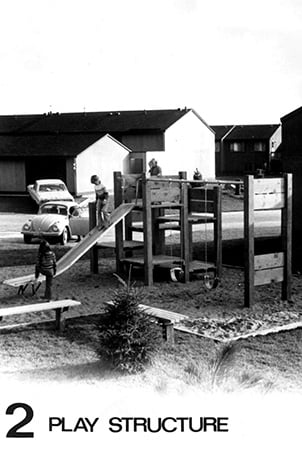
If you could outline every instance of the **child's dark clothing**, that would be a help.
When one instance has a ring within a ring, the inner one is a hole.
[[[56,258],[54,253],[53,253],[50,248],[44,252],[39,251],[38,258],[35,270],[35,275],[37,279],[40,274],[45,275],[46,279],[45,295],[45,299],[51,300],[52,296],[52,286],[53,278],[56,273]]]

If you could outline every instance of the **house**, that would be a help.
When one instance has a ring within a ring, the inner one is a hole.
[[[223,176],[240,177],[246,174],[251,174],[256,173],[258,169],[263,170],[275,170],[274,155],[281,142],[281,124],[270,124],[268,125],[212,125],[211,127],[215,132],[215,149],[216,171],[216,176]]]
[[[36,135],[0,136],[1,153],[0,164],[0,193],[21,194],[26,192],[26,185],[34,183],[35,179],[52,178],[58,178],[64,180],[71,193],[78,195],[90,193],[93,188],[90,182],[91,175],[95,173],[101,173],[103,183],[112,189],[112,172],[115,170],[123,172],[128,160],[130,151],[124,145],[108,134],[103,135],[99,134],[85,135],[80,136],[63,134],[49,135]]]
[[[73,194],[82,194],[93,188],[90,184],[90,174],[99,173],[103,182],[112,190],[113,181],[112,171],[133,172],[139,173],[148,170],[148,161],[155,156],[164,174],[174,174],[181,170],[188,172],[188,177],[192,177],[194,171],[197,166],[205,177],[215,178],[215,150],[214,132],[194,110],[186,109],[165,110],[65,113],[52,113],[37,115],[9,116],[0,116],[0,193],[21,194],[26,192],[26,186],[41,178],[61,178]]]
[[[282,127],[282,146],[281,153],[282,167],[284,172],[293,174],[293,247],[293,264],[295,269],[301,270],[302,264],[302,260],[301,256],[302,252],[302,221],[300,216],[302,208],[302,126],[302,107],[299,108],[282,117],[281,119]]]

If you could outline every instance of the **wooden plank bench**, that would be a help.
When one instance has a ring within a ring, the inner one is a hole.
[[[164,339],[168,342],[174,344],[174,325],[189,317],[182,314],[177,313],[159,308],[149,306],[149,305],[140,304],[139,307],[141,309],[147,314],[155,318],[163,327],[164,335]]]
[[[170,311],[150,306],[149,305],[139,304],[139,308],[147,314],[155,318],[158,323],[163,327],[163,336],[166,341],[172,344],[174,343],[174,325],[182,321],[183,320],[188,319],[188,316]],[[112,306],[114,304],[110,301],[105,303]]]
[[[44,311],[55,310],[55,325],[57,330],[63,330],[64,326],[63,313],[67,311],[71,307],[79,306],[82,303],[69,299],[65,299],[63,300],[51,301],[42,303],[38,303],[27,305],[23,305],[1,308],[0,309],[0,321],[5,317],[29,313],[44,312]]]

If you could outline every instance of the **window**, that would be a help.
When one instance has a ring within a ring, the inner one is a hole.
[[[255,142],[254,145],[254,151],[257,152],[264,152],[265,150],[265,143],[263,142]]]
[[[230,143],[230,152],[244,152],[245,150],[244,143],[242,142],[232,142],[234,143]]]

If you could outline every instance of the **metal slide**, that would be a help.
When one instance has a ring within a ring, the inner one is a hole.
[[[119,206],[111,213],[109,226],[100,230],[96,227],[89,232],[80,243],[76,245],[58,260],[57,267],[56,277],[60,275],[68,269],[84,255],[94,244],[108,233],[112,227],[113,227],[127,215],[135,206],[133,203],[124,203]],[[3,284],[15,287],[25,287],[20,291],[23,293],[27,285],[35,283],[35,278],[34,274],[24,276],[3,281]],[[45,280],[45,276],[39,276],[38,282],[40,283]]]

